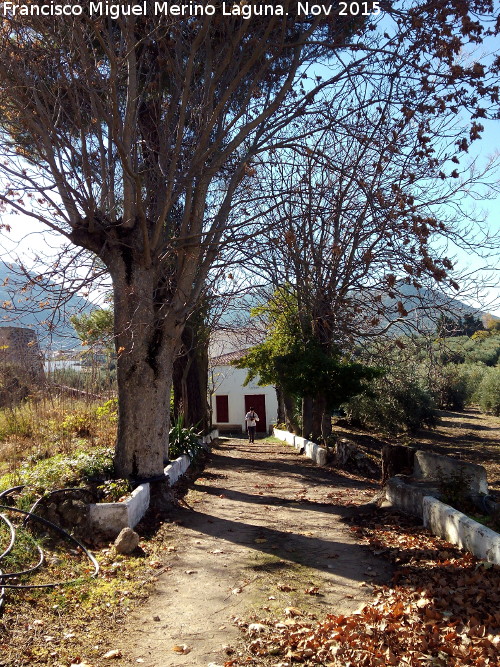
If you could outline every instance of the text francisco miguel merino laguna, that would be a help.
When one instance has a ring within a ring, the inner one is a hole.
[[[35,3],[25,4],[14,2],[0,2],[0,14],[4,16],[78,16],[83,14],[108,16],[114,19],[124,16],[144,16],[151,12],[155,15],[190,16],[209,16],[218,13],[229,16],[240,16],[246,19],[256,16],[282,16],[287,13],[281,4],[268,4],[258,3],[254,4],[225,2],[214,4],[205,4],[193,2],[177,3],[155,2],[149,7],[146,1],[134,4],[122,3],[112,3],[100,1],[77,4],[39,4]],[[297,2],[297,15],[307,15],[312,12],[317,15],[323,8],[326,14],[331,13],[331,6]]]

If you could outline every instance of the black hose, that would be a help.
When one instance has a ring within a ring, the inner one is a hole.
[[[16,512],[33,519],[51,528],[61,535],[65,539],[80,548],[94,566],[94,572],[90,575],[93,579],[98,575],[100,567],[97,561],[87,548],[69,533],[59,526],[48,520],[33,513],[16,508],[0,505],[0,509]],[[26,572],[15,572],[6,574],[4,572],[0,576],[0,581],[3,588],[24,589],[55,587],[61,585],[66,585],[77,580],[77,578],[60,582],[52,582],[44,584],[30,585],[5,584],[3,579],[20,576]],[[38,547],[42,557],[43,551]],[[32,571],[33,568],[28,571]]]
[[[25,485],[21,485],[13,487],[7,489],[0,493],[0,499],[16,491],[19,491],[23,489]]]
[[[0,519],[2,519],[7,526],[9,530],[11,535],[11,539],[9,544],[2,554],[0,554],[0,561],[9,554],[13,547],[15,542],[16,533],[15,528],[6,516],[0,513]]]

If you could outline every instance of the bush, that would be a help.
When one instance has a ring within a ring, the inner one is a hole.
[[[469,392],[467,379],[460,366],[453,364],[449,364],[439,368],[432,373],[429,390],[433,397],[437,406],[444,409],[463,410],[469,399]]]
[[[496,416],[500,416],[500,367],[495,367],[497,368],[490,369],[486,372],[479,386],[477,393],[477,398],[482,412],[492,414]]]
[[[460,370],[465,380],[467,391],[467,396],[466,405],[478,402],[478,390],[485,375],[485,374],[489,372],[489,368],[481,364],[464,364]]]
[[[432,397],[415,378],[400,369],[389,373],[384,377],[375,380],[370,383],[368,390],[359,395],[354,397],[343,407],[349,420],[364,427],[373,427],[393,434],[402,431],[413,431],[423,426],[434,426],[437,422],[437,418]]]
[[[191,427],[187,428],[183,426],[183,417],[179,416],[178,420],[170,430],[169,435],[169,458],[173,460],[186,453],[193,461],[198,457],[203,448],[199,441],[201,435],[195,431],[195,427]]]

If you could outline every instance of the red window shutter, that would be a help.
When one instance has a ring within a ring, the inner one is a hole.
[[[229,422],[228,397],[227,395],[216,395],[216,422],[218,423]]]

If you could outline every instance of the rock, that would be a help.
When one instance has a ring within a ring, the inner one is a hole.
[[[338,440],[336,444],[335,453],[336,461],[337,465],[342,466],[346,465],[348,461],[358,450],[355,444],[344,438]]]
[[[134,551],[137,547],[139,543],[140,539],[139,535],[129,527],[122,529],[122,530],[116,539],[114,543],[117,553],[124,554],[128,554]]]
[[[73,499],[66,499],[60,506],[59,513],[63,518],[65,525],[76,527],[87,519],[88,511],[88,505],[81,500]]]

